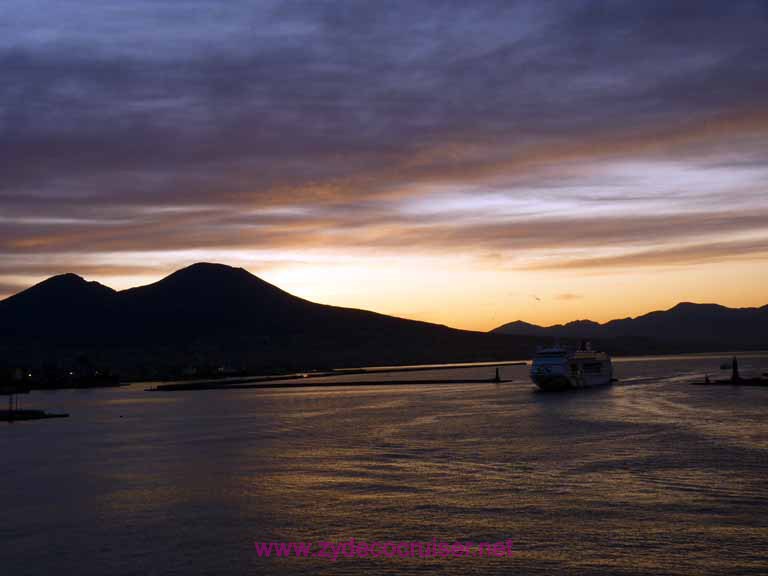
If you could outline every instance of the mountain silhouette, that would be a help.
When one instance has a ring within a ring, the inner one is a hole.
[[[585,338],[612,341],[634,339],[654,342],[656,348],[666,351],[696,351],[750,349],[768,349],[768,306],[757,308],[730,308],[715,304],[700,304],[684,302],[664,311],[656,311],[634,318],[617,319],[601,324],[587,320],[582,320],[547,327],[543,327],[520,321],[511,322],[494,329],[491,333],[556,338],[581,339]]]
[[[0,344],[4,341],[9,344],[32,343],[37,345],[65,340],[69,343],[81,343],[92,339],[100,323],[99,318],[115,295],[115,291],[97,282],[89,282],[74,274],[63,274],[48,279],[22,292],[12,296],[0,302]]]
[[[622,355],[768,348],[768,307],[733,309],[713,304],[681,303],[668,310],[599,324],[586,319],[545,328],[517,320],[486,333],[454,329],[441,325],[393,317],[368,311],[318,304],[296,297],[240,268],[204,262],[184,268],[155,283],[119,292],[73,274],[55,276],[0,302],[0,367],[29,366],[102,366],[127,378],[176,376],[188,369],[226,367],[239,372],[306,370],[356,366],[523,359],[531,356],[539,344],[588,338],[600,349]]]
[[[83,356],[137,378],[149,373],[171,374],[190,366],[229,366],[241,371],[281,370],[388,364],[515,359],[526,357],[535,349],[535,340],[529,337],[502,337],[487,333],[459,330],[436,324],[403,319],[362,310],[323,305],[298,298],[242,269],[219,264],[201,263],[184,268],[152,284],[119,292],[72,274],[54,277],[0,302],[0,362],[60,363]]]

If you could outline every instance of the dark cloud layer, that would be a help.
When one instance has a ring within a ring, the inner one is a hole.
[[[399,202],[426,195],[425,186],[448,184],[461,187],[471,203],[473,185],[500,185],[507,197],[551,200],[553,172],[569,165],[627,158],[699,161],[737,171],[763,167],[768,159],[768,4],[762,1],[591,2],[549,1],[511,2],[174,2],[168,1],[35,3],[10,0],[0,10],[0,255],[221,247],[335,245],[453,246],[456,238],[480,249],[590,245],[604,241],[632,244],[652,235],[688,236],[680,226],[700,227],[714,218],[719,229],[765,231],[751,202],[762,191],[735,185],[733,195],[746,195],[744,213],[733,213],[726,196],[702,211],[642,216],[634,226],[626,214],[591,220],[588,233],[550,217],[536,227],[517,220],[472,223],[419,220],[401,212]],[[706,193],[680,189],[675,194],[706,198]],[[632,197],[628,190],[617,193],[616,205]],[[303,208],[295,213],[270,211],[276,207]]]

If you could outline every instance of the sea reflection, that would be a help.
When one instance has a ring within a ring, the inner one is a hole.
[[[1,439],[6,468],[0,494],[6,506],[0,534],[11,552],[4,560],[12,575],[69,572],[81,574],[393,574],[414,573],[489,574],[763,574],[765,569],[764,543],[768,528],[768,493],[764,480],[768,465],[767,389],[698,388],[687,384],[720,363],[717,358],[694,358],[618,361],[616,371],[622,382],[609,388],[568,394],[539,394],[528,381],[525,367],[505,367],[503,384],[145,393],[143,387],[33,395],[28,400],[48,407],[51,399],[73,416],[67,421],[42,421],[4,427]],[[352,537],[361,540],[515,541],[513,558],[340,559],[335,564],[319,558],[259,559],[252,541],[344,541]],[[768,355],[749,358],[756,369],[768,369]],[[487,369],[463,372],[467,378],[485,377]]]

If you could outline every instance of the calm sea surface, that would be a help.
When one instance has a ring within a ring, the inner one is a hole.
[[[148,393],[141,384],[119,389],[41,392],[22,397],[22,406],[70,412],[71,418],[0,425],[0,573],[9,575],[326,574],[463,574],[683,575],[768,574],[768,389],[690,386],[706,372],[719,378],[722,356],[616,360],[614,369],[621,382],[609,388],[561,394],[539,394],[527,378],[526,367],[504,367],[506,383]],[[512,558],[341,558],[335,563],[315,558],[259,558],[253,541],[346,541],[351,537],[367,541],[515,541]],[[484,378],[492,375],[490,368],[410,373],[407,378]],[[768,355],[742,355],[741,372],[768,372]]]

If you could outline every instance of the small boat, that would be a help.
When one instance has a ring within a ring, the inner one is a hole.
[[[591,350],[589,343],[584,342],[577,351],[558,346],[539,349],[533,359],[531,370],[531,378],[536,385],[543,390],[559,390],[585,388],[610,384],[613,380],[612,364],[609,354]]]

